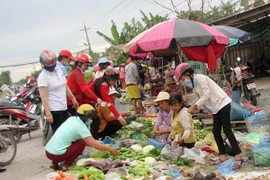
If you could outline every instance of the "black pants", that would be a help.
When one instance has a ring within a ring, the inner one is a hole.
[[[118,120],[116,120],[114,121],[108,122],[106,126],[103,131],[99,133],[99,137],[101,138],[105,138],[107,136],[111,137],[113,135],[119,130],[123,127],[122,126]]]
[[[74,105],[68,105],[68,112],[69,112],[71,116],[76,116],[76,109],[72,106]]]
[[[61,126],[61,124],[65,122],[70,116],[67,110],[63,111],[51,111],[51,113],[53,117],[53,123],[51,125],[53,132],[55,133],[57,129]]]
[[[91,125],[90,130],[91,133],[93,138],[97,140],[98,138],[99,140],[99,136],[98,132],[100,124],[100,118],[98,117],[94,118],[93,117],[93,121]]]
[[[181,147],[185,147],[189,149],[193,148],[195,146],[195,142],[193,143],[181,143],[180,145]]]
[[[231,104],[227,104],[229,105],[224,106],[218,113],[213,115],[213,134],[219,150],[219,154],[221,155],[226,154],[226,152],[224,142],[221,133],[221,129],[223,126],[223,130],[230,143],[235,155],[236,155],[242,152],[241,151],[239,147],[235,137],[233,133],[231,128],[230,113]]]

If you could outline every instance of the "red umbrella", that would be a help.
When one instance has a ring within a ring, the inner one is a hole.
[[[154,54],[160,51],[169,50],[174,53],[181,48],[188,59],[200,61],[208,64],[209,70],[212,71],[217,67],[216,59],[221,56],[223,52],[225,47],[229,44],[229,39],[227,36],[210,26],[199,22],[181,19],[175,18],[174,19],[160,23],[149,29],[143,32],[130,41],[129,43],[125,45],[124,49],[132,53],[136,53],[152,51]]]

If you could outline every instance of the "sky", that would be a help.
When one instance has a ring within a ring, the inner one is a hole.
[[[110,36],[111,19],[115,22],[120,32],[125,22],[130,22],[133,17],[137,20],[140,20],[142,16],[139,10],[143,10],[147,14],[152,13],[162,15],[169,14],[170,19],[176,16],[169,11],[154,3],[153,0],[81,0],[77,1],[73,0],[13,0],[5,1],[1,0],[0,13],[1,30],[0,31],[0,66],[7,65],[13,65],[39,61],[38,57],[42,50],[47,49],[54,51],[57,55],[61,49],[68,49],[74,52],[85,49],[84,43],[86,39],[84,31],[81,31],[84,24],[91,28],[88,32],[93,51],[102,51],[110,45],[101,37],[95,31],[100,31],[105,34]],[[15,82],[31,74],[33,71],[41,68],[40,63],[8,68],[0,68],[0,71],[10,70],[12,81]],[[187,10],[187,5],[185,0],[174,0],[175,4],[179,4],[178,9]],[[170,0],[156,0],[160,3],[169,7],[170,5]],[[201,0],[193,0],[193,8],[199,8]]]

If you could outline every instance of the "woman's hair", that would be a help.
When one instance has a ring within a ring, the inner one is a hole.
[[[185,74],[193,75],[194,74],[194,70],[191,68],[187,69],[187,70],[183,72],[183,76]]]
[[[102,71],[100,70],[105,70],[107,65],[110,63],[102,63],[100,64],[99,65],[100,69],[98,70]]]
[[[103,77],[99,77],[101,78],[96,78],[98,79],[94,80],[93,84],[94,82],[93,87],[94,85],[94,93],[101,99],[102,99],[101,88],[102,83],[106,81],[107,80]]]
[[[79,61],[75,61],[74,65],[72,69],[72,72],[78,65]]]
[[[179,94],[174,94],[170,96],[169,101],[169,105],[172,106],[172,105],[177,103],[180,104],[183,102],[183,99],[181,95]]]

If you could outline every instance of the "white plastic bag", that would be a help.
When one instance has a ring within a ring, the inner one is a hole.
[[[194,161],[202,164],[205,164],[205,159],[204,161],[205,155],[201,150],[197,148],[193,148],[189,149],[188,148],[184,148],[184,155],[180,156],[183,158],[189,158],[187,159],[196,160]]]
[[[163,148],[161,152],[161,158],[164,159],[168,159],[177,160],[182,154],[182,147],[178,146],[172,146],[168,144],[166,144]]]

